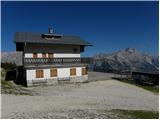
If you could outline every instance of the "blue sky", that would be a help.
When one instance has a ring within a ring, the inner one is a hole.
[[[93,47],[87,47],[86,51],[81,55],[86,56],[90,56],[100,52],[107,53],[114,52],[118,50],[130,47],[136,48],[140,50],[140,52],[147,53],[154,55],[158,55],[158,45],[159,35],[158,26],[159,24],[158,1],[148,1],[144,2],[137,1],[131,2],[108,2],[110,1],[102,2],[54,2],[56,1],[48,2],[35,2],[2,2],[1,11],[1,46],[2,51],[15,51],[15,44],[13,43],[13,39],[15,32],[48,32],[48,28],[49,24],[52,24],[55,33],[63,34],[68,35],[76,35],[81,37],[89,42],[93,44]]]

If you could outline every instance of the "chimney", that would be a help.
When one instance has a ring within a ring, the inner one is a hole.
[[[53,34],[53,30],[51,26],[49,28],[49,34]]]

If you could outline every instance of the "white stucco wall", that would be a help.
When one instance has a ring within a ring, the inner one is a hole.
[[[54,57],[56,58],[65,57],[80,57],[80,54],[68,54],[58,53],[54,53]]]
[[[50,69],[43,69],[44,77],[42,78],[36,78],[36,70],[35,69],[33,70],[27,70],[26,74],[27,73],[26,77],[27,75],[27,80],[34,80],[47,79],[51,79],[52,77],[50,77]],[[57,75],[58,73],[57,77],[53,77],[53,78],[57,78],[58,77],[59,78],[72,77],[76,77],[74,76],[70,76],[70,68],[57,68]],[[76,76],[82,76],[82,73],[81,72],[83,67],[76,67]]]
[[[62,53],[54,53],[53,56],[54,58],[58,58],[67,57],[67,58],[72,57],[80,57],[80,54],[70,54],[64,53],[66,54]],[[33,58],[33,53],[25,53],[25,58]],[[42,58],[42,53],[38,53],[38,58]],[[46,55],[47,59],[48,57],[48,52]]]
[[[35,70],[26,70],[26,76],[27,78],[25,79],[30,80],[35,79]]]
[[[31,53],[26,53],[24,54],[25,58],[33,58],[33,54]]]
[[[70,76],[70,68],[59,68],[58,71],[58,76],[59,78],[68,77]]]
[[[37,56],[38,58],[42,58],[42,53],[38,53]]]
[[[77,67],[76,70],[76,75],[78,76],[82,76],[82,67]]]

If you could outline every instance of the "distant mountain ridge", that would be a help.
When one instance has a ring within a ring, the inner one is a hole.
[[[1,52],[1,63],[14,63],[18,66],[21,66],[22,64],[22,52]]]
[[[93,69],[97,71],[109,72],[113,72],[128,71],[134,71],[151,72],[158,72],[159,68],[159,60],[158,56],[154,56],[147,54],[141,54],[137,49],[133,48],[127,48],[125,49],[124,49],[114,53],[104,54],[104,53],[93,56],[94,61]]]

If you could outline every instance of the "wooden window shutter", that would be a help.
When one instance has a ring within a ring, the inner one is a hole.
[[[41,74],[40,77],[43,78],[43,70],[41,70]]]
[[[48,58],[53,58],[53,53],[48,53]]]
[[[36,78],[43,78],[43,70],[36,70]]]
[[[46,58],[46,53],[42,53],[42,58]]]
[[[56,77],[57,75],[57,70],[58,69],[54,68],[50,70],[50,76],[52,77]]]
[[[76,68],[70,68],[70,73],[71,77],[72,75],[76,75]]]
[[[37,53],[33,53],[33,58],[37,58]]]
[[[82,75],[87,75],[88,73],[88,72],[87,68],[82,68]]]

